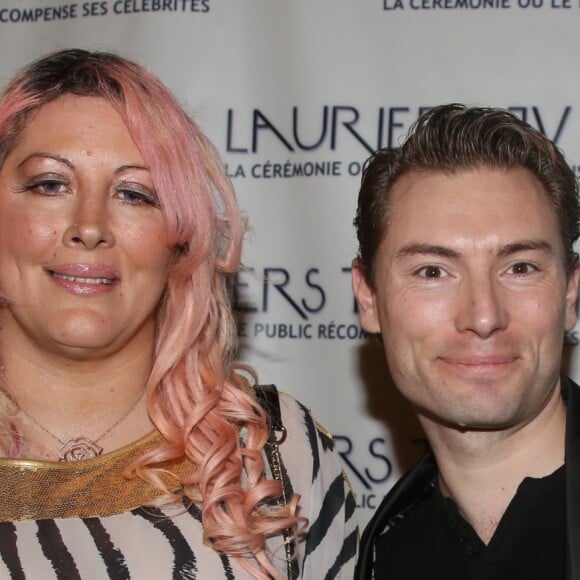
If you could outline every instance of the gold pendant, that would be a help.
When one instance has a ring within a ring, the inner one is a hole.
[[[57,452],[60,462],[71,462],[94,458],[102,454],[103,448],[101,447],[95,442],[86,437],[70,438],[60,446]]]

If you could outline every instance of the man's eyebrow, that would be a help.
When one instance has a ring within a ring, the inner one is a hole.
[[[496,256],[501,257],[507,257],[519,252],[530,251],[540,251],[547,254],[554,254],[555,250],[551,244],[544,240],[532,239],[527,240],[521,240],[500,246]]]
[[[404,258],[419,255],[431,255],[449,258],[459,258],[461,253],[451,248],[434,244],[417,243],[410,244],[399,249],[396,253],[395,257]],[[551,244],[544,240],[534,239],[525,239],[500,246],[496,253],[497,257],[507,257],[516,253],[526,251],[540,251],[549,254],[554,254],[555,250]]]
[[[410,257],[417,255],[432,255],[450,258],[459,258],[460,253],[448,247],[439,245],[419,243],[410,244],[399,249],[396,253],[395,257],[403,258]]]

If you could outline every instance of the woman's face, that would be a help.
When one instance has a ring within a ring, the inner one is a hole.
[[[98,358],[130,347],[149,353],[153,338],[155,312],[164,288],[172,253],[166,244],[166,229],[148,168],[118,112],[104,99],[69,95],[41,107],[24,128],[0,171],[0,289],[8,303],[0,311],[0,341],[44,351],[51,351],[76,358]]]

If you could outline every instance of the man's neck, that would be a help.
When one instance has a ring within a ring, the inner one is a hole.
[[[566,410],[558,388],[538,418],[518,429],[495,431],[464,431],[439,424],[420,416],[437,461],[441,492],[454,500],[463,516],[473,527],[483,542],[489,543],[503,515],[525,477],[541,478],[552,473],[564,463]]]

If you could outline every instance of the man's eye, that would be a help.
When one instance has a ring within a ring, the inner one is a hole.
[[[436,279],[445,277],[449,274],[439,266],[429,265],[430,266],[425,266],[419,269],[416,273],[419,277],[431,279]]]
[[[534,265],[525,262],[521,262],[513,265],[508,269],[508,273],[518,275],[524,275],[532,273],[538,270]]]

